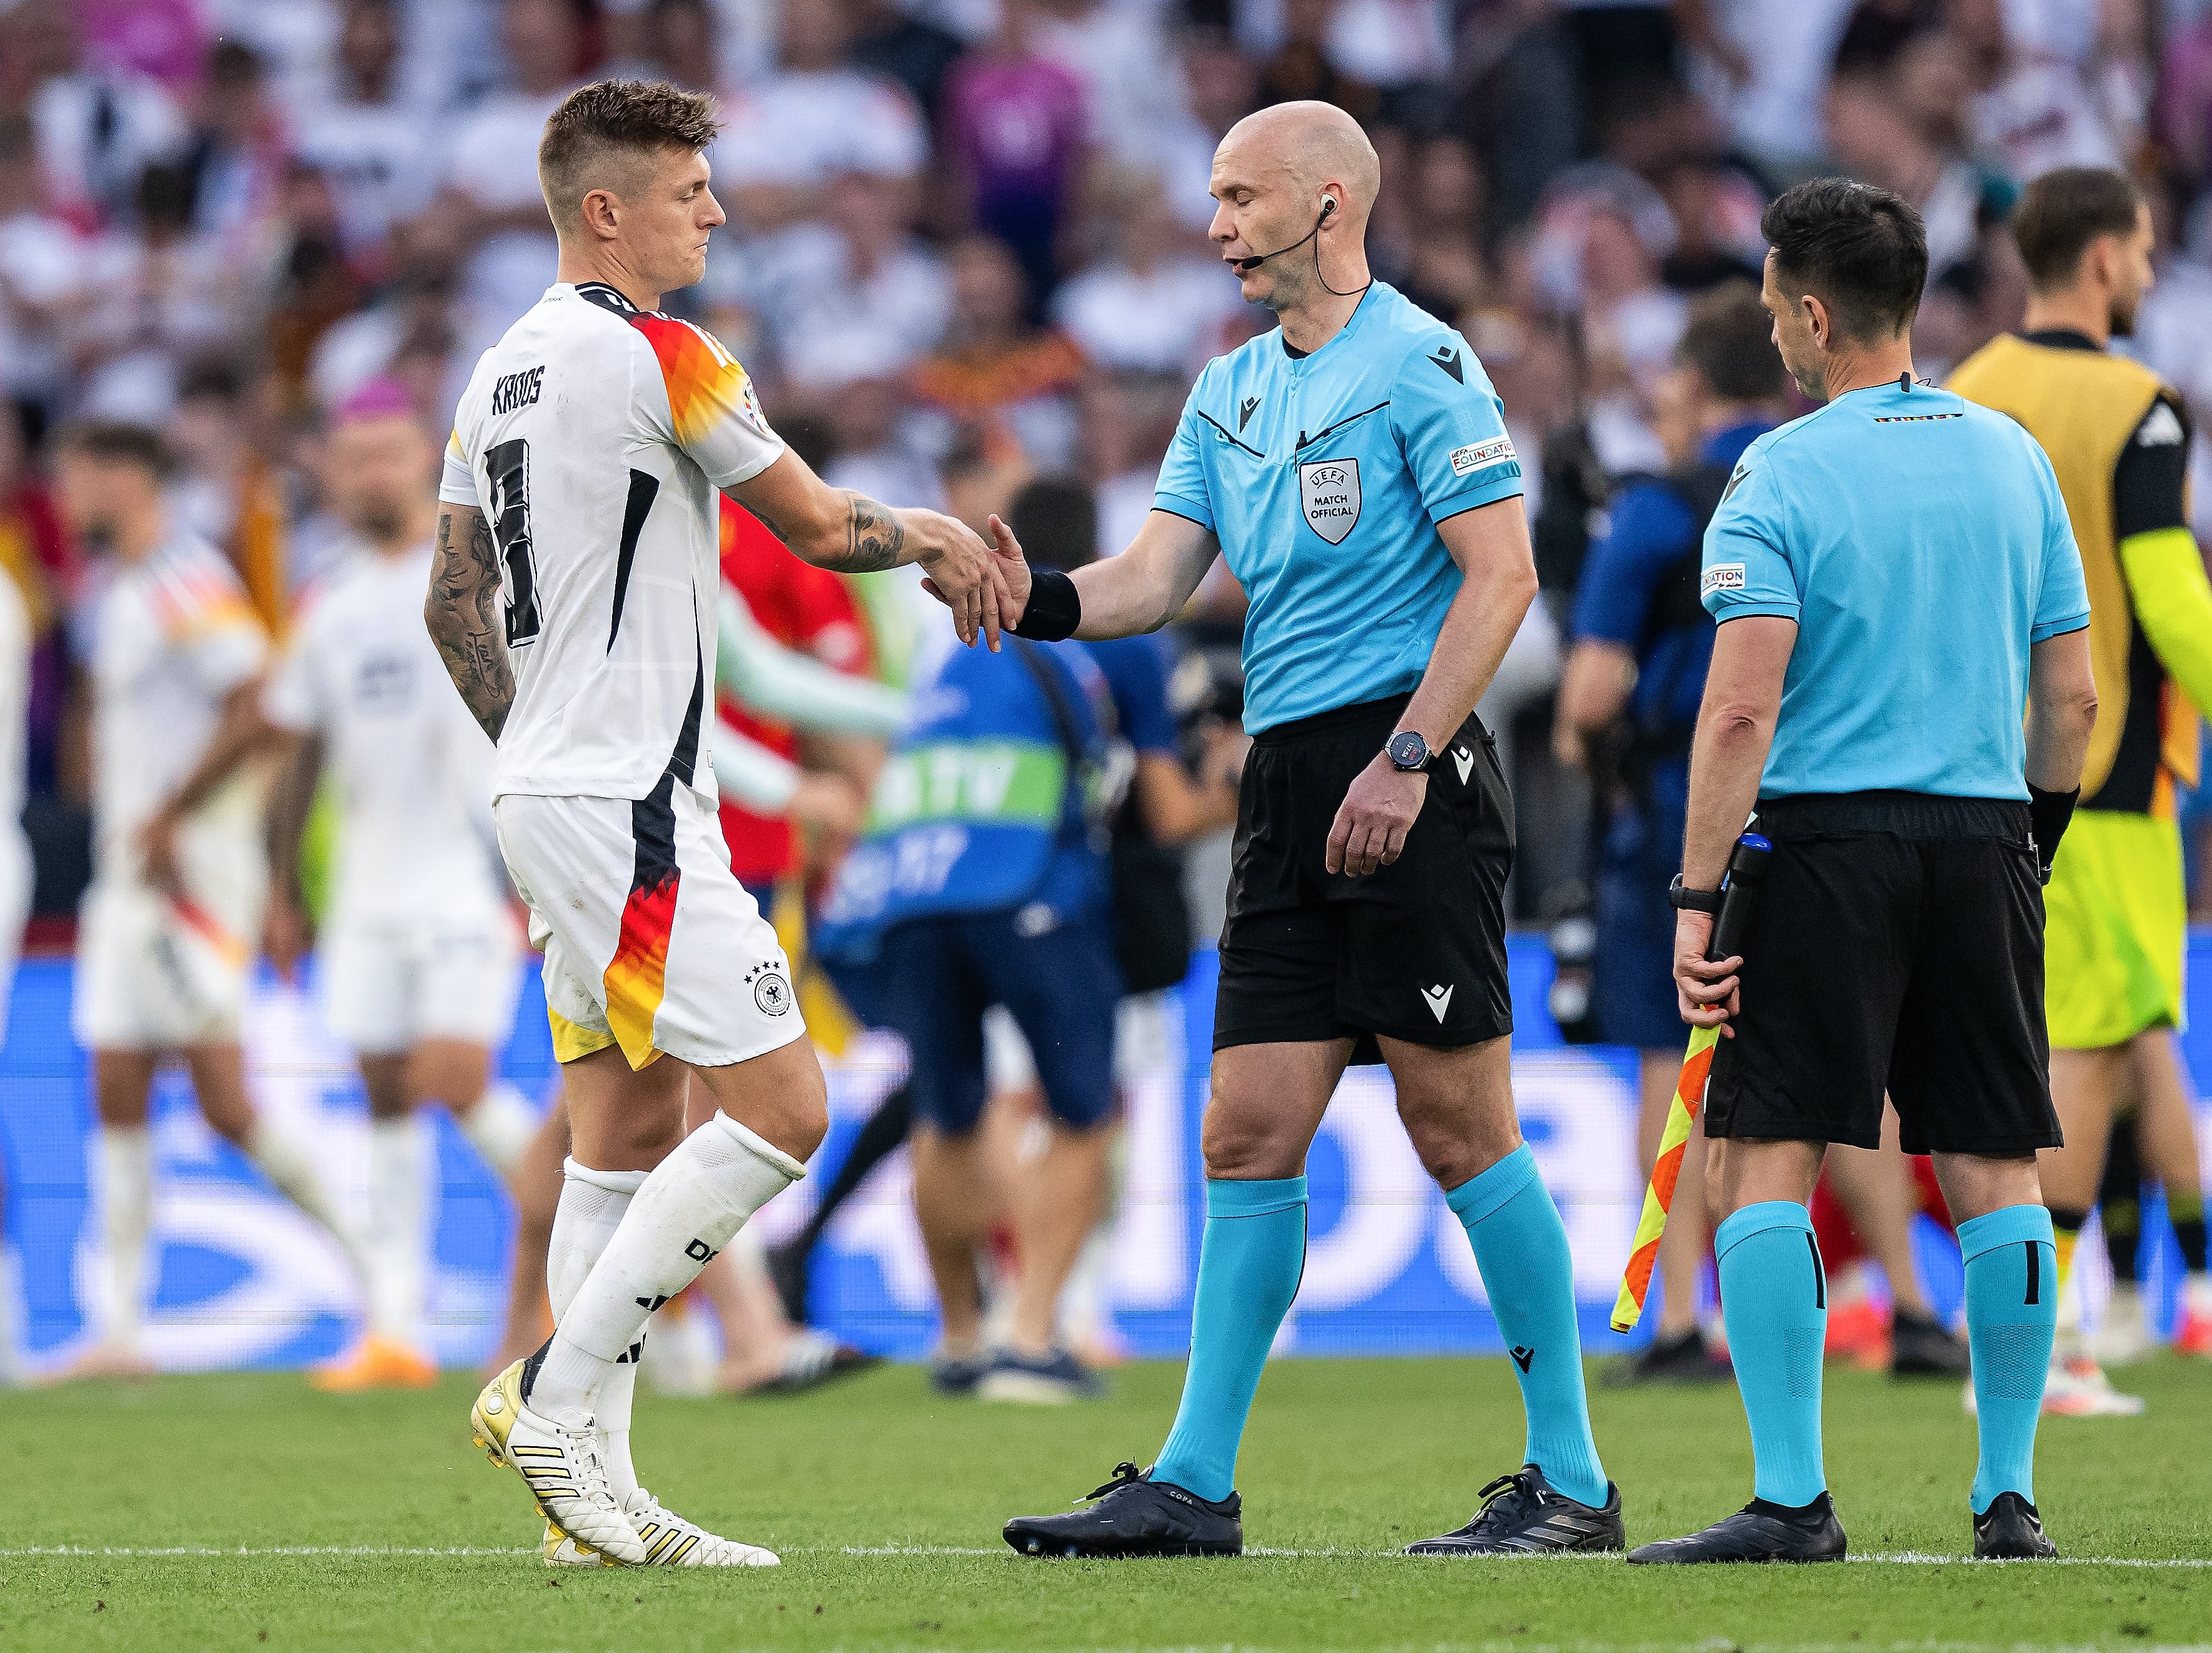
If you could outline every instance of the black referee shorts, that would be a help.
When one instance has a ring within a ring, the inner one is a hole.
[[[1885,1088],[1898,1109],[1905,1151],[2014,1157],[2062,1143],[2050,1092],[2044,994],[2043,904],[2024,802],[1880,792],[1762,801],[1757,828],[1774,843],[1765,883],[1742,950],[1741,1012],[1716,1052],[1704,1115],[1709,1138],[1804,1140],[1878,1147]]]
[[[1398,861],[1362,878],[1324,871],[1328,836],[1351,782],[1381,751],[1411,697],[1400,695],[1277,726],[1258,734],[1244,769],[1220,962],[1212,1048],[1353,1038],[1355,1063],[1380,1060],[1375,1035],[1437,1048],[1458,1048],[1507,1035],[1512,1027],[1504,944],[1504,891],[1515,850],[1511,803],[1492,735],[1471,715],[1431,768],[1425,799]]]

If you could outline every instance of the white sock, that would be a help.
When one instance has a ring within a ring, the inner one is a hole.
[[[395,1119],[371,1120],[368,1226],[364,1242],[371,1334],[410,1346],[417,1346],[422,1331],[427,1273],[422,1142],[418,1120],[411,1115]]]
[[[512,1084],[496,1080],[456,1120],[459,1128],[490,1169],[504,1178],[533,1139],[542,1122],[539,1114]]]
[[[151,1137],[146,1127],[141,1126],[102,1126],[98,1135],[106,1290],[101,1305],[100,1340],[114,1346],[136,1348],[140,1340],[146,1312],[147,1251],[152,1204]]]
[[[762,1205],[805,1174],[803,1165],[720,1111],[687,1138],[647,1177],[614,1236],[560,1322],[532,1389],[532,1408],[571,1425],[594,1413],[617,1360],[636,1343],[651,1312],[686,1285]]]
[[[614,1234],[647,1174],[641,1171],[606,1171],[584,1166],[571,1158],[563,1162],[563,1185],[549,1246],[547,1270],[549,1297],[558,1325]],[[628,1359],[618,1363],[602,1389],[594,1416],[605,1438],[605,1456],[617,1502],[625,1504],[637,1486],[629,1440],[637,1363]]]
[[[311,1152],[304,1143],[272,1122],[266,1115],[257,1115],[240,1145],[246,1155],[296,1207],[337,1237],[353,1258],[356,1267],[366,1277],[370,1271],[360,1239],[340,1218],[316,1170]]]

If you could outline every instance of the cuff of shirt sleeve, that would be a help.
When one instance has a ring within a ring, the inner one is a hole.
[[[2039,644],[2055,637],[2086,629],[2090,624],[2090,614],[2086,611],[2063,619],[2034,626],[2031,631],[2031,644]]]
[[[1796,603],[1752,601],[1738,603],[1726,603],[1717,605],[1710,611],[1717,624],[1741,617],[1772,617],[1799,620],[1801,608]]]
[[[1516,461],[1490,474],[1488,479],[1428,503],[1428,509],[1433,523],[1439,525],[1454,516],[1524,494],[1525,490],[1519,465]]]
[[[441,502],[448,505],[481,508],[479,498],[472,488],[465,493],[457,488],[441,485],[438,496]]]
[[[1185,495],[1160,493],[1156,495],[1153,508],[1181,517],[1194,523],[1210,532],[1216,532],[1216,524],[1205,503]]]

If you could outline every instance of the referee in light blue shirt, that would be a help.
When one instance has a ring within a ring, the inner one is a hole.
[[[1148,1474],[1125,1465],[1085,1510],[1009,1522],[1007,1541],[1024,1554],[1233,1554],[1242,1548],[1235,1457],[1262,1364],[1303,1272],[1308,1146],[1347,1062],[1386,1060],[1412,1142],[1467,1228],[1522,1388],[1529,1426],[1524,1466],[1492,1485],[1468,1527],[1414,1548],[1468,1553],[1621,1547],[1620,1504],[1589,1437],[1565,1231],[1517,1130],[1510,1086],[1503,892],[1513,847],[1512,808],[1491,737],[1472,714],[1535,592],[1518,465],[1495,392],[1464,340],[1369,275],[1362,240],[1380,177],[1374,150],[1351,117],[1327,104],[1294,102],[1253,114],[1229,132],[1214,158],[1212,236],[1249,299],[1271,307],[1282,325],[1207,366],[1191,394],[1146,526],[1125,553],[1066,576],[1026,570],[1005,531],[999,535],[1024,636],[1106,638],[1157,629],[1177,614],[1219,554],[1251,598],[1244,642],[1247,725],[1255,741],[1244,775],[1220,966],[1212,1097],[1204,1130],[1208,1204],[1185,1390],[1171,1436]]]
[[[2052,1555],[2033,1498],[2033,1444],[2054,1326],[2057,1279],[2034,1154],[2060,1141],[2048,1083],[2040,888],[2074,804],[2095,706],[2081,563],[2051,461],[2013,419],[1913,380],[1910,331],[1928,267],[1924,229],[1912,208],[1889,192],[1837,179],[1793,188],[1767,209],[1765,301],[1785,367],[1821,409],[1754,441],[1736,466],[1704,541],[1700,586],[1718,626],[1692,755],[1674,971],[1686,1020],[1725,1026],[1705,1097],[1706,1182],[1730,1352],[1751,1429],[1756,1494],[1748,1507],[1698,1534],[1638,1549],[1638,1563],[1841,1559],[1847,1546],[1822,1470],[1820,1410],[1826,1285],[1807,1206],[1827,1143],[1877,1146],[1887,1091],[1908,1152],[1932,1154],[1962,1246],[1980,1458],[1970,1498],[1978,1557],[2023,1559]],[[1753,803],[1771,851],[1741,957],[1705,962],[1723,867]]]

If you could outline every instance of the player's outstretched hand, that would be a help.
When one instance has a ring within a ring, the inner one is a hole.
[[[1353,781],[1333,822],[1325,852],[1326,872],[1356,877],[1367,876],[1397,860],[1425,800],[1428,778],[1425,773],[1399,770],[1379,753]]]
[[[1740,1012],[1740,956],[1709,962],[1705,956],[1711,939],[1714,921],[1712,915],[1685,909],[1677,914],[1674,970],[1680,1013],[1686,1023],[1697,1027],[1718,1027],[1723,1037],[1735,1036],[1728,1021]]]
[[[925,548],[915,559],[925,571],[924,589],[951,609],[957,633],[963,645],[972,645],[980,632],[994,653],[1000,649],[1003,616],[1009,600],[1000,556],[963,522],[938,513],[918,510],[905,514],[909,529],[922,538]]]

